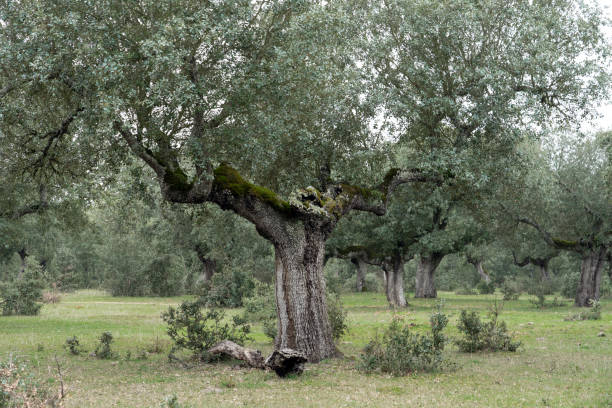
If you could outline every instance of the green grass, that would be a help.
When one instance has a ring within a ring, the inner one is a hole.
[[[505,303],[501,318],[523,343],[518,353],[486,353],[460,354],[453,345],[447,349],[447,355],[459,365],[455,371],[395,378],[385,375],[366,375],[354,370],[355,361],[368,340],[398,315],[415,324],[414,330],[425,331],[435,300],[409,299],[410,307],[399,311],[389,310],[383,295],[370,293],[346,295],[342,299],[349,312],[350,333],[338,344],[345,357],[309,366],[302,377],[280,380],[274,373],[238,368],[232,364],[202,365],[188,370],[167,361],[167,354],[171,345],[159,315],[170,305],[176,305],[185,298],[114,298],[98,291],[81,291],[63,297],[61,304],[43,306],[40,317],[0,317],[0,357],[5,358],[10,352],[29,360],[36,376],[54,385],[53,355],[57,355],[62,365],[68,394],[65,407],[157,407],[167,395],[176,394],[181,404],[192,407],[437,407],[612,407],[612,302],[603,300],[602,321],[563,321],[563,317],[576,310],[570,306],[538,310],[525,297]],[[76,335],[88,351],[94,350],[99,335],[104,331],[111,331],[116,340],[112,347],[122,358],[114,360],[98,360],[87,355],[69,356],[62,347],[67,337]],[[485,313],[494,296],[460,296],[441,292],[450,321],[446,334],[457,337],[456,322],[461,309],[476,309]],[[125,355],[129,350],[134,358],[141,349],[151,349],[155,343],[164,350],[144,360],[124,360]],[[252,346],[268,353],[272,347],[257,325]],[[603,330],[607,337],[596,336]]]

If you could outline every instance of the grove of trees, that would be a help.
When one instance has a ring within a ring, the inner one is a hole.
[[[578,130],[610,92],[609,46],[602,31],[606,24],[596,4],[571,0],[534,1],[430,0],[348,1],[284,0],[197,1],[193,0],[6,0],[0,6],[0,259],[0,280],[19,281],[31,256],[40,264],[46,280],[67,288],[103,286],[118,295],[197,293],[199,286],[236,306],[252,288],[252,278],[274,284],[278,325],[275,348],[297,348],[313,363],[336,354],[326,302],[326,260],[336,257],[350,260],[357,266],[356,290],[364,289],[369,271],[384,269],[384,288],[391,306],[407,306],[404,275],[413,267],[416,297],[437,297],[436,276],[445,260],[455,263],[463,255],[483,279],[502,284],[506,271],[530,263],[541,268],[543,279],[551,278],[550,260],[568,251],[564,271],[580,260],[575,306],[585,306],[601,296],[601,284],[612,254],[612,138],[610,132],[582,135]],[[445,269],[461,280],[460,267]],[[501,267],[487,267],[494,254]],[[347,276],[336,268],[331,275]]]

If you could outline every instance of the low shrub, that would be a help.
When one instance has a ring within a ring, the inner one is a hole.
[[[573,272],[565,274],[561,280],[561,295],[566,298],[572,299],[575,297],[580,280],[580,272]]]
[[[54,290],[52,291],[46,291],[42,293],[42,302],[46,304],[56,304],[60,302],[62,297],[59,293]]]
[[[519,298],[521,291],[520,291],[516,282],[504,282],[500,288],[503,295],[503,300],[506,301],[512,300],[516,300]]]
[[[340,298],[340,295],[336,293],[327,293],[327,305],[328,315],[332,330],[332,336],[334,341],[338,341],[343,336],[348,333],[347,312],[344,308]]]
[[[490,351],[508,351],[515,352],[522,342],[513,341],[512,336],[507,332],[507,328],[505,322],[497,320],[501,312],[501,308],[496,301],[490,310],[490,322],[482,322],[478,313],[474,311],[469,312],[462,309],[457,329],[462,333],[464,337],[454,341],[461,352],[472,352],[485,350]]]
[[[25,407],[38,408],[61,407],[63,396],[61,392],[55,393],[51,390],[38,382],[30,371],[26,364],[10,356],[8,361],[0,361],[0,407],[5,408],[18,408]]]
[[[442,353],[447,338],[441,333],[448,323],[448,318],[442,313],[440,305],[430,318],[431,334],[425,335],[414,333],[409,326],[399,318],[395,318],[384,332],[382,338],[377,335],[374,339],[370,341],[362,353],[358,367],[361,371],[370,372],[379,371],[385,373],[390,373],[396,376],[400,376],[415,372],[428,372],[442,369],[449,364],[444,358]]]
[[[601,320],[601,303],[597,300],[590,299],[589,302],[591,308],[585,311],[580,312],[576,314],[572,314],[563,320],[569,321],[574,320]]]
[[[480,281],[476,287],[476,288],[480,294],[493,294],[495,291],[495,285],[492,281],[488,283],[484,281]]]
[[[106,331],[101,334],[99,338],[99,342],[95,350],[95,356],[100,359],[111,359],[117,356],[114,353],[111,348],[111,343],[113,342],[113,338],[112,333]]]
[[[80,344],[80,343],[76,336],[72,336],[72,337],[67,338],[63,347],[71,354],[74,355],[79,355],[83,352],[85,351]]]
[[[0,303],[3,315],[37,315],[42,307],[38,302],[42,300],[42,290],[44,287],[44,283],[42,279],[42,268],[38,263],[28,260],[27,265],[22,277],[8,282],[0,283]]]
[[[190,350],[195,357],[203,361],[210,361],[214,358],[208,354],[208,350],[219,342],[226,339],[241,345],[249,339],[250,326],[245,323],[243,316],[234,316],[231,323],[224,322],[225,315],[223,311],[215,309],[209,309],[202,313],[202,303],[197,302],[184,302],[176,308],[172,307],[162,314],[162,319],[168,325],[167,332],[174,343],[173,350],[182,349]]]

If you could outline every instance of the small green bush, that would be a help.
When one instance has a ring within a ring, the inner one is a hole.
[[[516,282],[504,282],[502,286],[501,287],[501,291],[503,295],[503,300],[506,301],[512,300],[516,300],[518,299],[520,295],[520,291]]]
[[[335,342],[337,341],[343,336],[348,333],[347,316],[347,311],[343,307],[339,294],[335,293],[327,293],[327,305],[328,315],[332,330],[332,336]]]
[[[476,288],[480,294],[493,294],[495,291],[495,285],[492,281],[488,283],[484,281],[480,281],[476,287]]]
[[[115,357],[115,353],[111,350],[111,344],[114,340],[111,332],[106,331],[101,334],[99,338],[99,342],[95,350],[95,356],[100,359],[111,359]]]
[[[573,314],[564,319],[565,321],[574,320],[601,320],[601,303],[597,300],[590,299],[589,302],[591,308],[585,311],[575,314]]]
[[[565,274],[561,280],[561,295],[566,298],[572,299],[575,297],[580,280],[580,272],[573,272]]]
[[[465,310],[461,311],[459,323],[457,327],[464,337],[454,341],[461,352],[472,352],[485,350],[490,351],[516,351],[521,344],[512,340],[512,336],[508,333],[505,322],[497,320],[501,311],[501,307],[495,302],[490,311],[490,322],[481,322],[478,312],[473,311],[469,312]]]
[[[72,336],[72,337],[67,338],[65,342],[64,347],[70,354],[75,355],[79,355],[83,352],[85,351],[81,346],[79,341],[76,336]]]
[[[42,301],[42,291],[44,284],[42,277],[42,268],[38,263],[28,260],[23,276],[19,279],[3,283],[0,283],[0,303],[3,315],[37,315],[41,309],[42,305],[38,302]]]
[[[162,319],[168,324],[167,333],[174,342],[173,349],[186,349],[192,351],[194,356],[203,361],[209,361],[213,359],[207,351],[219,342],[226,339],[242,345],[245,341],[249,340],[250,327],[241,316],[234,316],[231,324],[224,321],[225,315],[223,311],[215,309],[209,309],[202,313],[202,303],[197,302],[184,302],[176,308],[170,307],[167,312],[162,313]]]
[[[399,318],[395,318],[388,327],[381,338],[377,336],[368,343],[361,356],[358,366],[360,370],[367,372],[379,371],[385,373],[390,373],[396,376],[401,376],[415,372],[427,372],[439,370],[448,365],[442,354],[447,338],[441,333],[449,321],[439,308],[430,317],[431,335],[425,335],[413,333],[408,325]]]
[[[455,290],[455,294],[458,295],[477,295],[478,293],[477,291],[471,288],[464,287],[460,287]]]

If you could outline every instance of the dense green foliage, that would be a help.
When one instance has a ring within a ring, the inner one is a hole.
[[[194,357],[208,362],[211,358],[207,351],[222,340],[229,340],[242,345],[248,338],[250,327],[239,316],[234,316],[231,323],[226,321],[224,312],[217,309],[207,309],[203,314],[201,302],[183,302],[177,308],[171,307],[162,314],[162,319],[167,325],[167,332],[174,343],[173,349],[185,349],[191,351]]]
[[[365,372],[371,372],[378,371],[399,376],[415,372],[440,370],[448,363],[442,354],[446,340],[442,332],[448,323],[448,319],[439,309],[430,316],[431,335],[423,335],[414,332],[407,323],[399,319],[394,319],[384,332],[383,337],[377,337],[370,341],[362,353],[358,367]]]
[[[462,310],[457,328],[463,335],[463,337],[455,340],[455,343],[462,352],[490,351],[508,351],[512,352],[516,351],[521,344],[521,341],[513,341],[512,335],[507,333],[506,322],[498,320],[500,310],[496,303],[490,311],[490,321],[486,322],[481,321],[478,312]]]

